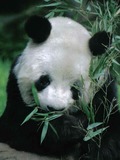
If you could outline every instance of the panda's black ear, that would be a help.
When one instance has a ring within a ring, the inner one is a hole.
[[[35,15],[33,16],[31,16],[27,21],[25,24],[25,30],[27,34],[30,38],[32,38],[35,43],[40,43],[45,41],[48,37],[50,35],[51,29],[52,28],[50,22],[46,18]]]
[[[94,35],[92,35],[94,36],[90,38],[89,42],[89,46],[90,50],[94,56],[100,55],[104,53],[105,53],[106,49],[111,45],[112,41],[112,36],[109,32],[101,31],[103,32],[99,32]]]

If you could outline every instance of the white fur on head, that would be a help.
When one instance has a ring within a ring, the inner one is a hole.
[[[40,76],[48,74],[51,78],[51,82],[49,86],[42,91],[38,93],[38,96],[42,107],[49,105],[56,109],[68,108],[75,102],[72,98],[72,94],[70,89],[74,82],[78,80],[82,77],[85,80],[84,85],[85,83],[84,89],[82,93],[87,102],[89,96],[88,92],[90,84],[89,75],[89,68],[92,55],[91,54],[89,49],[88,42],[90,38],[90,34],[83,26],[72,20],[68,18],[60,17],[56,17],[49,20],[52,26],[51,34],[46,41],[40,44],[37,44],[32,41],[29,42],[23,53],[19,59],[14,69],[14,72],[16,76],[18,81],[18,85],[23,99],[25,103],[30,104],[32,100],[32,98],[30,95],[31,88],[31,84],[40,78]]]

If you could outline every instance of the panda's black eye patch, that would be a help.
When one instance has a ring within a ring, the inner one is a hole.
[[[77,83],[73,83],[75,84],[71,87],[72,97],[74,100],[78,100],[80,95],[80,93],[79,88],[80,90],[79,86],[80,88],[78,81]]]
[[[74,87],[71,87],[72,94],[72,98],[75,100],[78,100],[79,98],[79,90]]]
[[[42,91],[44,89],[50,84],[51,80],[49,76],[50,75],[43,75],[35,82],[35,86],[38,91]]]

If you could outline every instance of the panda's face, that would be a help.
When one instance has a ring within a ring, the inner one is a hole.
[[[42,109],[51,110],[60,110],[67,109],[73,106],[74,102],[78,99],[79,95],[82,95],[87,102],[89,101],[89,89],[90,85],[89,72],[90,63],[92,55],[89,48],[88,43],[90,36],[88,32],[84,27],[77,23],[67,18],[58,17],[50,19],[50,22],[52,27],[51,32],[49,36],[45,42],[40,43],[36,43],[31,40],[28,44],[23,53],[20,57],[15,67],[14,68],[14,72],[16,76],[21,95],[25,103],[28,104],[32,103],[31,88],[32,84],[34,83],[36,87],[38,92],[38,96]],[[80,83],[84,79],[84,87],[81,87]],[[74,87],[77,83],[79,90]]]

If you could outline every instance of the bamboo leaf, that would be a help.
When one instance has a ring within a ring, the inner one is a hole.
[[[37,112],[35,116],[37,117],[41,116],[39,117],[47,117],[48,115],[48,113],[42,113],[38,112],[38,114]]]
[[[62,2],[54,2],[56,3],[52,3],[43,5],[38,6],[39,8],[50,7],[54,7],[58,6],[62,4]]]
[[[25,118],[21,125],[22,125],[31,119],[34,114],[38,112],[38,108],[36,106],[33,111]]]
[[[93,123],[89,125],[88,124],[87,130],[94,129],[94,128],[99,126],[103,124],[103,122],[95,122],[97,123]]]
[[[85,113],[88,119],[90,120],[90,112],[87,104],[82,100],[81,103],[80,107],[81,105],[81,110]]]
[[[80,3],[81,0],[74,0],[75,2]]]
[[[64,114],[56,114],[54,115],[48,116],[46,119],[46,120],[51,121],[62,116]]]
[[[45,2],[49,2],[51,0],[44,0]]]
[[[108,128],[109,127],[106,127],[99,129],[94,132],[93,130],[90,130],[84,138],[84,141],[87,141],[91,139],[100,134]]]
[[[43,127],[41,135],[41,141],[40,139],[41,145],[44,140],[46,136],[48,129],[49,122],[47,121],[45,121]]]
[[[113,58],[112,62],[117,65],[120,66],[120,63],[118,62],[114,59]]]
[[[52,12],[48,13],[45,17],[47,18],[51,18],[54,17],[55,13],[56,12]]]
[[[32,86],[32,92],[34,100],[37,106],[40,106],[40,104],[37,93],[37,90],[34,84]]]
[[[56,134],[57,138],[59,138],[58,134],[56,130],[50,122],[49,124],[54,133]]]

